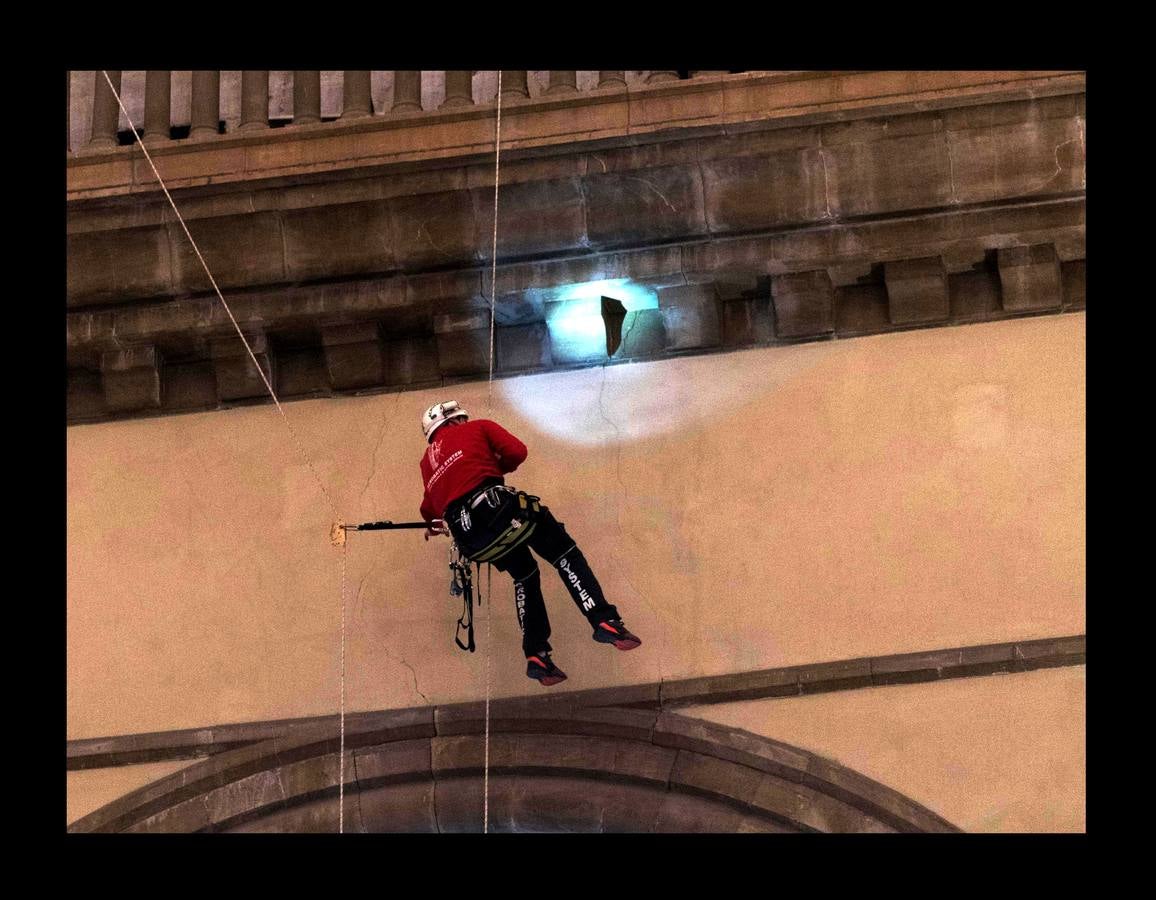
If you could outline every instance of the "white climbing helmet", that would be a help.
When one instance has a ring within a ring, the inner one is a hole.
[[[422,417],[422,423],[423,431],[428,443],[437,429],[451,419],[460,417],[468,420],[468,414],[455,399],[435,404],[427,409]]]

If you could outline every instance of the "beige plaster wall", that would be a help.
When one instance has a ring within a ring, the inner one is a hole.
[[[687,708],[682,713],[775,738],[831,758],[897,790],[969,832],[1081,832],[1086,831],[1086,666],[911,685],[891,686],[827,694]]]
[[[532,376],[495,382],[489,414],[485,382],[446,389],[287,404],[284,408],[345,520],[414,519],[419,501],[420,412],[433,401],[456,396],[477,417],[491,415],[526,440],[531,456],[511,482],[543,496],[585,549],[605,588],[645,646],[627,655],[595,643],[555,577],[543,572],[558,661],[571,674],[562,691],[904,651],[1081,633],[1085,630],[1084,314],[1079,313]],[[77,427],[68,430],[68,732],[76,738],[332,713],[339,709],[342,557],[327,541],[332,513],[273,406]],[[447,543],[423,541],[419,532],[353,534],[346,559],[346,708],[373,709],[477,698],[485,694],[485,652],[491,649],[494,696],[540,689],[525,679],[509,579],[495,572],[492,637],[487,638],[486,607],[478,612],[480,653],[462,654],[451,642],[461,603],[448,597]]]

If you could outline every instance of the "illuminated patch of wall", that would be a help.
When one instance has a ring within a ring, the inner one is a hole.
[[[554,361],[560,363],[587,362],[593,360],[606,359],[606,325],[602,316],[602,296],[611,297],[621,302],[627,312],[626,329],[630,326],[634,314],[641,310],[657,310],[659,305],[656,290],[623,278],[602,280],[570,285],[554,291],[545,299],[544,314],[549,331]]]
[[[560,372],[549,372],[504,379],[495,384],[495,391],[523,418],[513,424],[515,432],[530,435],[536,430],[573,445],[628,445],[673,432],[684,436],[721,420],[733,420],[737,428],[752,409],[765,420],[780,418],[781,392],[816,366],[829,363],[857,350],[852,342],[823,342],[675,359],[658,359]],[[784,417],[782,428],[794,427]]]

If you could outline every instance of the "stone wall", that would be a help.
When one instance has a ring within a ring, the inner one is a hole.
[[[550,327],[550,309],[574,288],[608,280],[652,291],[659,307],[631,312],[618,358],[640,359],[1078,309],[1085,305],[1083,79],[1078,73],[848,73],[721,75],[525,97],[505,118],[497,277],[495,371],[512,373],[601,363],[604,350],[572,347]],[[153,150],[210,268],[282,396],[320,396],[478,377],[489,370],[489,265],[493,219],[493,111],[465,106],[390,118],[385,116],[170,142]],[[221,407],[262,397],[261,379],[230,374],[245,359],[232,325],[138,150],[126,147],[76,156],[69,162],[69,417],[73,422]]]
[[[101,73],[89,70],[69,72],[69,150],[82,153],[91,138],[94,90]],[[118,112],[117,128],[121,133],[130,130],[129,118],[139,129],[144,125],[146,71],[126,71],[121,74],[121,95],[128,113]],[[269,71],[266,98],[266,112],[269,122],[285,122],[293,119],[294,71]],[[219,117],[227,134],[236,131],[241,125],[242,71],[233,70],[219,72]],[[191,70],[175,70],[169,76],[169,126],[180,129],[191,126],[192,100]],[[322,120],[338,119],[345,112],[344,89],[346,77],[344,71],[333,70],[319,72],[319,113]],[[394,87],[395,71],[379,70],[370,72],[371,115],[384,115],[393,109],[396,98]],[[436,110],[446,99],[446,71],[421,72],[420,103],[424,110]],[[476,71],[471,76],[471,100],[477,104],[491,103],[496,96],[498,80],[496,71]],[[550,84],[550,71],[526,71],[526,96],[535,99],[546,94]],[[577,71],[575,88],[582,93],[595,89],[599,82],[599,71]],[[650,73],[645,71],[627,71],[622,73],[624,84],[635,85],[645,83]]]

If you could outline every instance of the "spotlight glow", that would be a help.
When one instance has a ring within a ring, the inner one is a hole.
[[[606,329],[601,314],[601,297],[607,296],[621,301],[628,314],[645,309],[657,309],[659,305],[656,290],[623,278],[580,283],[566,286],[551,294],[545,304],[545,317],[552,343],[564,358],[585,358],[605,356],[606,344]]]

